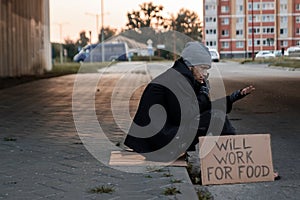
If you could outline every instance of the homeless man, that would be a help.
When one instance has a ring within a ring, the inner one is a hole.
[[[195,146],[198,142],[198,137],[206,135],[210,126],[214,135],[222,135],[235,134],[235,131],[228,119],[226,114],[231,111],[233,103],[242,98],[253,91],[254,87],[250,86],[234,92],[230,95],[214,101],[210,100],[209,86],[207,79],[207,70],[211,68],[211,57],[207,48],[201,42],[188,42],[183,50],[180,58],[176,60],[172,68],[169,69],[151,81],[146,87],[142,95],[137,111],[125,140],[124,144],[136,152],[141,153],[149,160],[155,161],[166,162],[174,161],[181,155],[187,151],[191,151],[195,150]]]

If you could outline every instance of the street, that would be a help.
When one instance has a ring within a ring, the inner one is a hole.
[[[217,199],[297,199],[300,194],[300,171],[298,167],[300,164],[299,151],[300,153],[300,126],[299,122],[300,114],[300,71],[290,71],[282,69],[268,67],[266,64],[255,65],[253,64],[243,65],[233,62],[219,63],[213,63],[210,75],[210,83],[216,87],[222,87],[220,80],[224,80],[225,92],[227,95],[234,91],[249,85],[255,86],[256,90],[250,95],[235,103],[232,111],[229,116],[238,134],[271,134],[271,144],[274,169],[280,173],[281,180],[273,182],[242,184],[225,185],[219,186],[208,186],[207,188],[213,195]],[[148,63],[147,68],[152,79],[172,65],[172,63]]]
[[[272,182],[210,186],[191,185],[188,177],[170,167],[161,172],[154,172],[149,174],[129,173],[114,169],[100,159],[109,159],[109,154],[104,147],[94,156],[78,136],[78,127],[75,123],[82,122],[84,130],[94,132],[95,126],[91,122],[92,116],[88,114],[95,114],[103,131],[114,147],[122,142],[139,102],[140,97],[146,84],[152,79],[170,67],[172,62],[151,63],[139,62],[126,62],[115,65],[102,71],[99,83],[97,82],[100,74],[81,74],[77,76],[84,81],[78,88],[78,96],[74,98],[76,75],[72,75],[36,81],[1,90],[0,95],[0,128],[1,138],[0,143],[1,157],[0,174],[1,178],[0,191],[0,199],[37,199],[41,198],[66,199],[195,199],[187,196],[193,194],[194,188],[207,188],[216,199],[297,199],[300,195],[300,172],[298,168],[300,164],[299,151],[300,137],[299,133],[300,101],[300,72],[268,68],[264,65],[241,65],[232,62],[222,63],[213,63],[213,67],[210,71],[210,81],[212,88],[217,88],[227,94],[250,84],[254,85],[256,89],[253,93],[235,104],[233,110],[229,116],[238,133],[243,134],[270,133],[271,138],[274,169],[278,171],[282,178],[278,181]],[[162,194],[165,188],[170,187],[170,179],[183,179],[182,183],[171,184],[182,192],[172,198]],[[115,188],[114,194],[91,194],[87,192],[90,188],[102,185]],[[81,117],[78,122],[74,118],[74,114],[79,110]],[[173,173],[170,177],[163,177],[165,172]],[[78,101],[80,107],[74,107]],[[223,86],[223,79],[225,88],[221,90]],[[83,98],[81,103],[79,97]],[[87,104],[94,101],[94,104]]]

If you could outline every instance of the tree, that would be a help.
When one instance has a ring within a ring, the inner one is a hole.
[[[89,43],[90,39],[86,37],[86,33],[87,32],[84,31],[80,32],[80,39],[77,40],[76,45],[77,46],[80,48],[84,47],[85,46]]]
[[[179,14],[178,12],[177,16],[171,16],[169,24],[169,28],[172,30],[174,30],[182,33],[187,35],[195,40],[201,41],[202,39],[202,28],[200,20],[197,14],[197,13],[194,12],[186,9],[180,9]]]
[[[103,31],[104,35],[104,40],[105,40],[115,35],[116,33],[116,29],[114,29],[109,27],[105,27]],[[102,33],[100,33],[98,37],[98,41],[101,41]]]
[[[151,2],[147,3],[144,3],[140,5],[140,10],[136,11],[128,12],[127,14],[128,22],[126,25],[127,28],[136,30],[145,27],[154,27],[158,28],[162,26],[164,23],[164,18],[163,18],[161,13],[163,10],[163,6],[159,5],[160,6],[155,5]]]
[[[76,45],[71,39],[67,38],[68,39],[65,39],[64,49],[66,49],[67,53],[67,57],[72,60],[75,55],[76,55],[78,51],[78,47]]]

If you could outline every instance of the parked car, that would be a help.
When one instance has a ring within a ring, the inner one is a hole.
[[[275,56],[273,52],[269,51],[260,51],[256,54],[255,58],[265,58],[263,59],[275,58]]]
[[[219,62],[220,58],[218,51],[214,49],[209,49],[209,50],[211,56],[211,60],[214,62]]]
[[[300,54],[300,46],[292,46],[288,48],[287,47],[286,55],[289,56]]]
[[[104,61],[116,61],[116,60],[120,61],[124,61],[128,60],[128,48],[127,43],[120,42],[122,43],[104,43]],[[79,53],[74,56],[73,61],[76,62],[84,62],[82,61],[89,62],[101,62],[102,60],[102,45],[101,43],[99,44],[91,44],[86,46],[82,49],[81,49]]]

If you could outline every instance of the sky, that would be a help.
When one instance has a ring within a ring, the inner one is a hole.
[[[79,33],[84,30],[87,31],[87,37],[90,30],[92,33],[92,42],[97,42],[96,31],[96,14],[101,14],[101,0],[50,0],[50,38],[51,42],[59,42],[67,38],[71,39],[75,41],[79,38]],[[151,0],[103,0],[104,8],[104,27],[109,26],[112,28],[120,29],[126,27],[127,19],[126,13],[135,10],[139,10],[139,5],[145,2],[150,2]],[[176,14],[181,8],[185,8],[195,12],[199,15],[200,19],[202,19],[202,0],[152,0],[155,5],[160,5],[164,6],[164,14],[167,15],[170,13]],[[101,17],[99,17],[99,29],[101,26]]]

